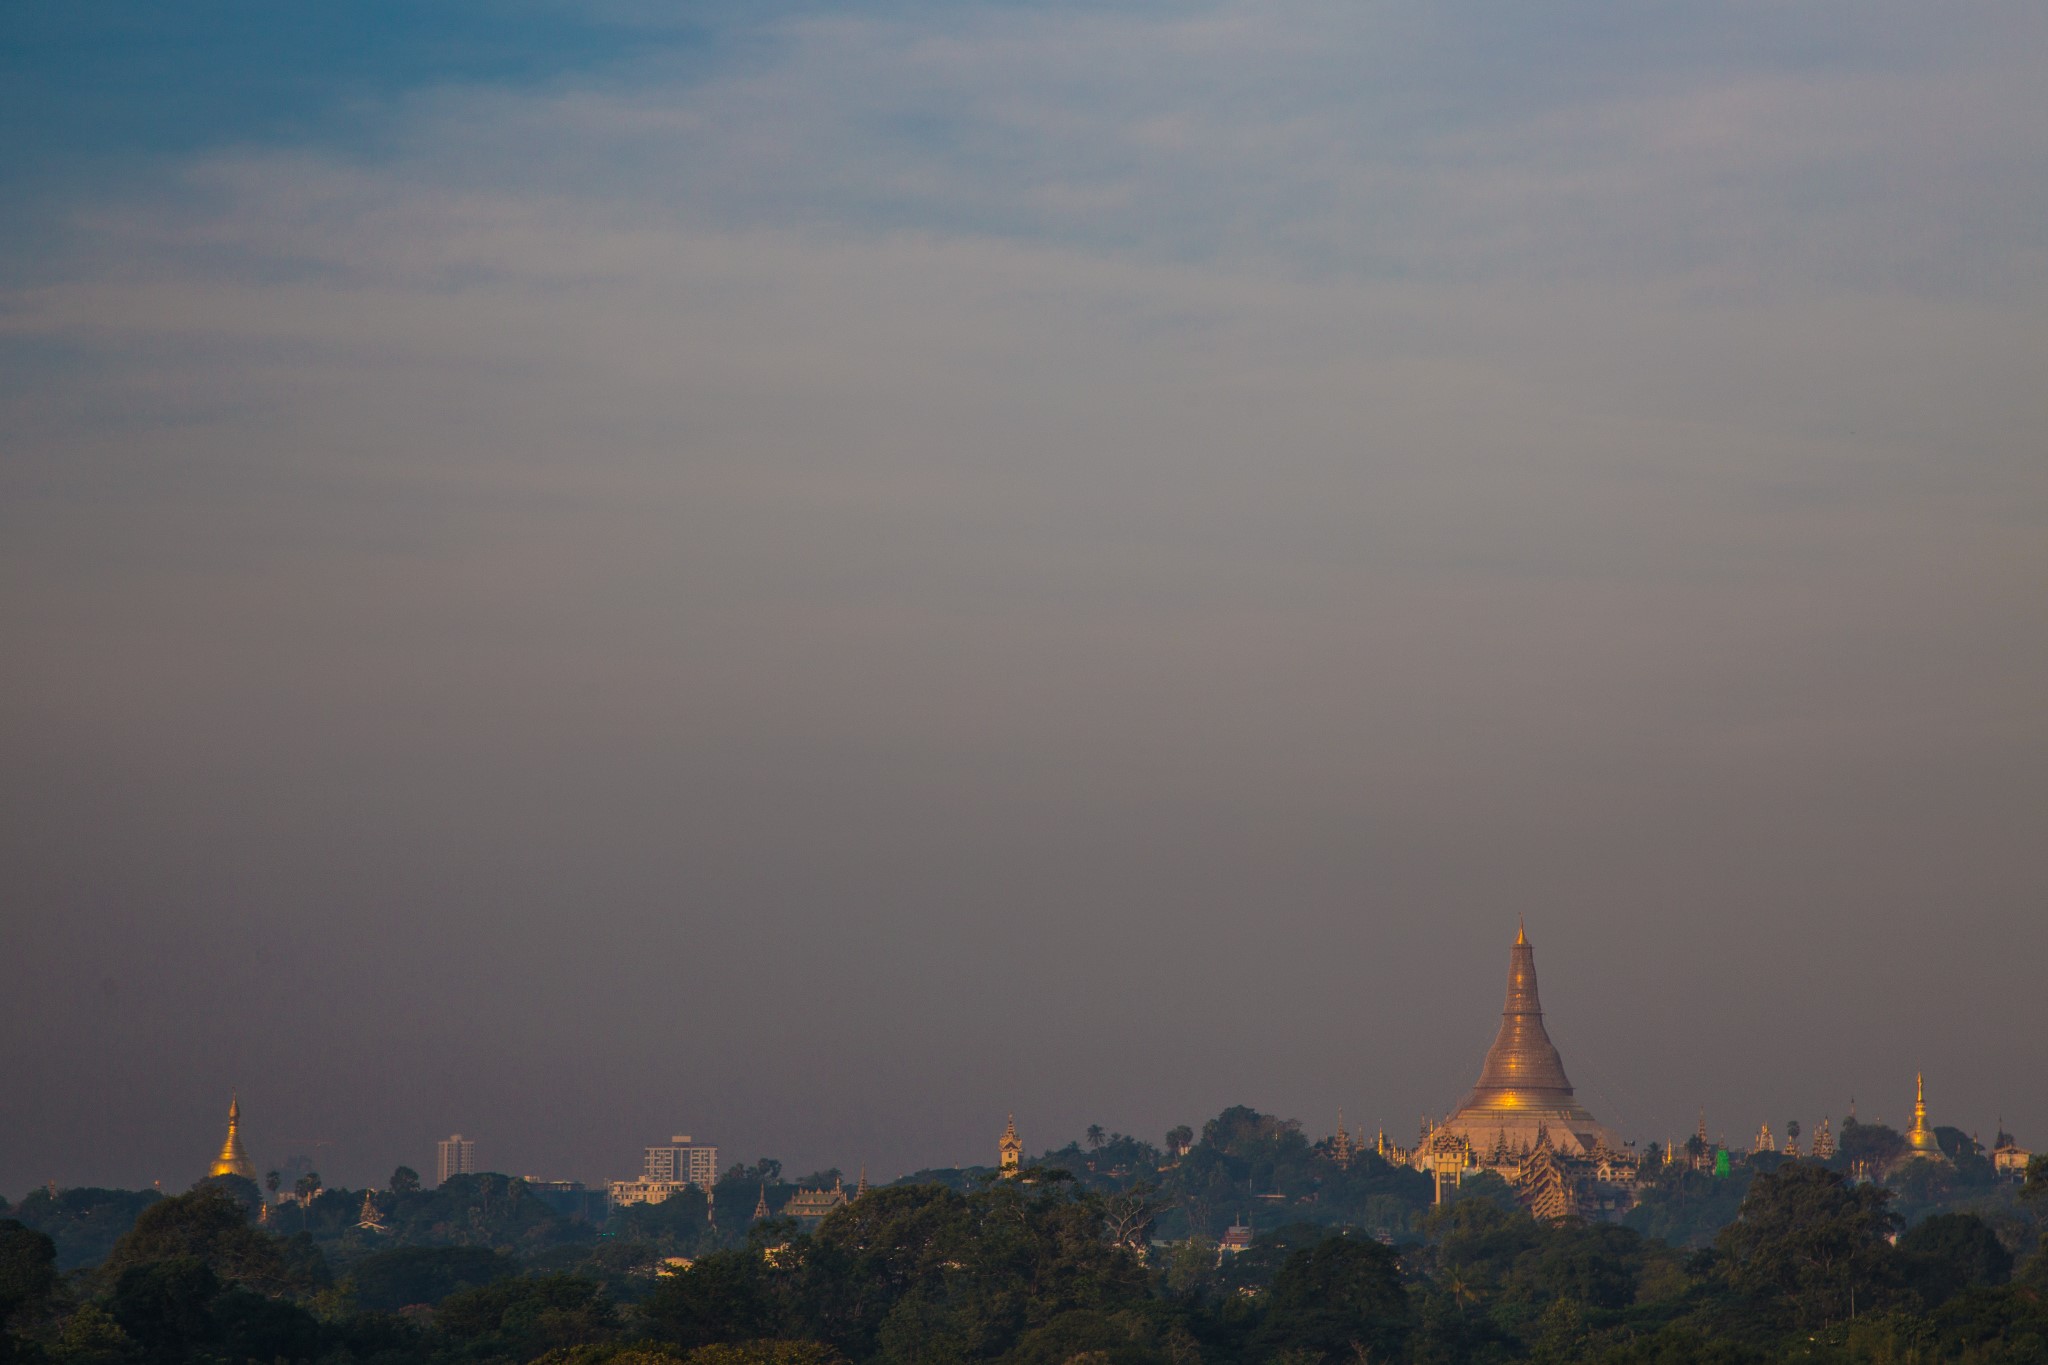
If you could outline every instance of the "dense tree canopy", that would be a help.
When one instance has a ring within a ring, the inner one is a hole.
[[[477,1174],[423,1192],[404,1181],[368,1197],[383,1230],[362,1227],[363,1191],[320,1191],[297,1219],[253,1222],[241,1190],[213,1181],[170,1199],[42,1193],[27,1210],[75,1231],[121,1206],[134,1210],[93,1268],[65,1271],[61,1241],[19,1219],[0,1220],[0,1359],[66,1365],[225,1365],[230,1362],[611,1365],[1223,1365],[1494,1362],[2033,1361],[2048,1359],[2048,1265],[2041,1202],[2008,1183],[1920,1217],[1890,1189],[1804,1159],[1743,1162],[1736,1177],[1657,1165],[1628,1223],[1532,1220],[1496,1177],[1469,1179],[1439,1208],[1414,1173],[1304,1137],[1297,1125],[1236,1108],[1158,1148],[1115,1132],[1047,1154],[1010,1181],[969,1170],[873,1190],[803,1232],[794,1221],[712,1213],[701,1195],[594,1221],[563,1214],[517,1179]],[[1241,1219],[1254,1227],[1248,1248],[1223,1250],[1213,1234]],[[748,1213],[775,1163],[751,1163]],[[1679,1246],[1650,1234],[1658,1226],[1684,1229]]]

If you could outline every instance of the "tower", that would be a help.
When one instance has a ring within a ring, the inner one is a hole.
[[[1942,1150],[1934,1133],[1927,1123],[1927,1110],[1924,1098],[1924,1085],[1922,1076],[1916,1072],[1916,1094],[1913,1124],[1907,1135],[1907,1149],[1905,1160],[1926,1160],[1947,1164],[1950,1160]]]
[[[1347,1170],[1354,1154],[1353,1142],[1345,1127],[1341,1107],[1332,1150],[1333,1158],[1340,1169]]]
[[[1003,1178],[1014,1178],[1021,1169],[1021,1158],[1023,1146],[1016,1130],[1013,1112],[1009,1117],[1005,1130],[999,1141],[999,1175]]]
[[[854,1197],[857,1201],[869,1192],[869,1185],[864,1162],[861,1167]]]
[[[1816,1160],[1825,1161],[1831,1160],[1835,1154],[1835,1144],[1829,1117],[1824,1117],[1813,1136],[1812,1143],[1812,1155]]]
[[[757,1204],[752,1216],[752,1221],[759,1221],[771,1217],[765,1194],[765,1181],[761,1186]]]
[[[475,1173],[475,1142],[458,1133],[437,1143],[437,1157],[438,1183],[444,1183],[453,1175]]]
[[[254,1179],[253,1167],[244,1150],[239,1134],[239,1111],[238,1094],[231,1094],[227,1133],[224,1143],[209,1172],[209,1177],[238,1176],[249,1179]]]
[[[1550,1141],[1559,1155],[1573,1157],[1592,1154],[1600,1146],[1616,1151],[1622,1144],[1576,1100],[1556,1047],[1547,1035],[1539,996],[1532,946],[1520,925],[1511,949],[1510,967],[1501,1022],[1474,1089],[1442,1125],[1475,1145],[1500,1132],[1516,1150],[1532,1149],[1540,1130],[1548,1129]]]

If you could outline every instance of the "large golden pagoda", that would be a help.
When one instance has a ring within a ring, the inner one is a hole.
[[[220,1152],[209,1172],[210,1177],[231,1175],[254,1179],[254,1171],[239,1138],[239,1112],[238,1095],[231,1095],[227,1134]]]
[[[1934,1133],[1927,1123],[1927,1110],[1924,1098],[1924,1085],[1922,1075],[1916,1072],[1916,1095],[1913,1125],[1906,1136],[1907,1148],[1900,1163],[1920,1159],[1949,1164],[1950,1160],[1942,1150]]]
[[[1618,1149],[1618,1141],[1576,1099],[1557,1050],[1546,1033],[1540,1004],[1532,946],[1520,926],[1513,945],[1502,1021],[1473,1090],[1440,1127],[1464,1138],[1476,1151],[1534,1151],[1544,1133],[1559,1155],[1587,1155],[1599,1148]]]

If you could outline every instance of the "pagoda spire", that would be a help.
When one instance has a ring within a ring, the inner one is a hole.
[[[854,1198],[858,1199],[866,1195],[870,1189],[864,1162],[861,1167]]]
[[[1927,1120],[1927,1108],[1924,1097],[1924,1078],[1916,1071],[1916,1094],[1912,1127],[1907,1135],[1908,1159],[1919,1158],[1944,1162],[1948,1160]]]
[[[1511,949],[1511,960],[1501,1025],[1484,1061],[1479,1081],[1466,1105],[1491,1098],[1507,1101],[1507,1108],[1524,1109],[1547,1103],[1571,1105],[1573,1092],[1559,1056],[1544,1027],[1532,946],[1527,939],[1525,926],[1518,926],[1517,938]]]
[[[228,1119],[227,1135],[222,1147],[209,1172],[209,1177],[238,1176],[248,1179],[254,1179],[253,1167],[248,1158],[239,1137],[239,1110],[238,1093],[232,1091]]]
[[[764,1182],[761,1186],[757,1204],[752,1216],[752,1221],[759,1221],[770,1217],[770,1211],[766,1199]]]

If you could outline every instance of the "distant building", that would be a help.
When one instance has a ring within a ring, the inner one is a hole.
[[[522,1179],[529,1193],[554,1213],[579,1221],[592,1222],[602,1221],[607,1211],[607,1191],[587,1189],[580,1181],[552,1180],[528,1176]]]
[[[239,1136],[239,1112],[238,1095],[231,1094],[226,1138],[220,1151],[209,1171],[209,1177],[236,1176],[254,1179],[254,1169],[246,1154]]]
[[[689,1182],[632,1180],[613,1180],[608,1183],[607,1194],[609,1206],[619,1208],[643,1204],[658,1204],[689,1189]]]
[[[665,1145],[650,1146],[644,1149],[643,1170],[638,1180],[614,1180],[609,1184],[609,1200],[613,1207],[661,1203],[694,1185],[709,1194],[718,1176],[718,1148],[712,1145],[695,1144],[689,1135],[676,1135]]]
[[[690,1135],[675,1135],[668,1145],[647,1147],[644,1152],[642,1179],[649,1181],[665,1181],[696,1185],[708,1191],[718,1178],[718,1147],[711,1145],[694,1144]]]
[[[2032,1153],[2018,1146],[2013,1136],[2003,1130],[2002,1118],[1994,1147],[1990,1155],[1995,1171],[1999,1176],[2011,1179],[2023,1179]]]
[[[1237,1255],[1252,1248],[1254,1237],[1253,1228],[1240,1222],[1234,1224],[1225,1231],[1218,1243],[1217,1250],[1219,1265],[1223,1257]]]
[[[842,1180],[836,1180],[830,1189],[800,1189],[783,1205],[779,1217],[798,1219],[804,1231],[813,1229],[836,1209],[849,1202]]]
[[[1824,1117],[1814,1135],[1812,1143],[1812,1155],[1816,1160],[1825,1161],[1833,1160],[1836,1150],[1835,1142],[1831,1129],[1830,1118]]]
[[[458,1133],[437,1143],[437,1183],[445,1183],[451,1176],[476,1173],[475,1143]]]
[[[1015,1127],[1014,1114],[1011,1114],[999,1142],[999,1175],[1004,1178],[1011,1178],[1017,1175],[1021,1169],[1021,1158],[1023,1145]]]

